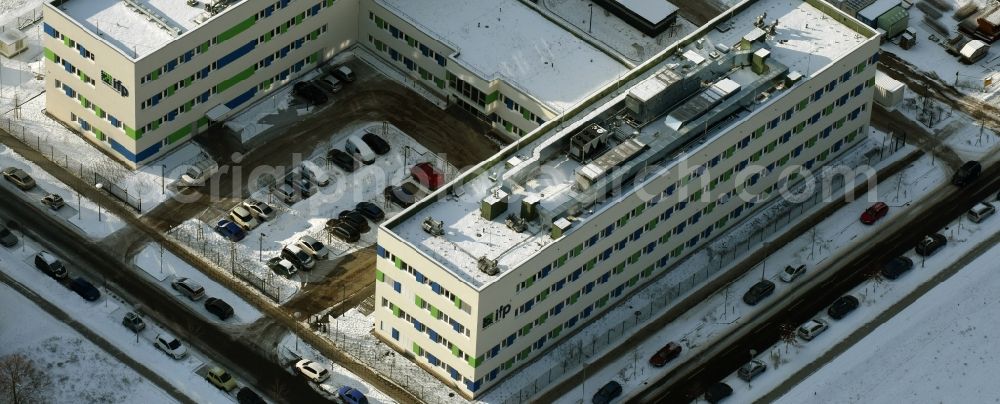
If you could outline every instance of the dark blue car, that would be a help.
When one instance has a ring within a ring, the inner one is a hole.
[[[218,221],[215,227],[215,231],[229,240],[234,242],[238,242],[244,238],[246,233],[244,231],[240,226],[228,220],[223,219]]]
[[[368,401],[364,394],[357,390],[349,386],[343,386],[338,389],[338,395],[340,399],[349,404],[368,404]]]
[[[617,381],[610,381],[599,390],[593,397],[592,402],[595,404],[608,404],[622,393],[622,387]]]
[[[75,292],[84,299],[88,301],[94,301],[101,297],[98,289],[88,281],[82,277],[78,277],[71,281],[69,285],[70,289]]]

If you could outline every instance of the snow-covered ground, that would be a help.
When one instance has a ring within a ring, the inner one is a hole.
[[[654,38],[644,34],[591,0],[543,0],[538,3],[563,20],[575,26],[585,33],[637,64],[648,59],[680,39],[694,31],[698,27],[678,15],[676,28],[669,29]]]
[[[319,394],[325,394],[332,398],[341,386],[348,386],[354,388],[363,393],[371,404],[385,404],[396,403],[393,399],[369,384],[340,365],[324,357],[317,351],[307,344],[299,342],[295,334],[287,334],[278,345],[278,355],[284,362],[293,363],[300,359],[307,359],[321,364],[330,371],[330,378],[320,384],[309,383]],[[294,373],[294,369],[290,368],[288,370]]]
[[[176,401],[170,396],[72,329],[47,313],[7,285],[0,284],[0,324],[5,325],[0,328],[0,357],[13,354],[22,354],[32,360],[37,368],[47,374],[51,384],[47,398],[54,403],[88,402],[93,403],[172,403]]]
[[[995,381],[996,364],[1000,359],[1000,353],[993,342],[1000,308],[996,295],[1000,280],[996,275],[996,263],[1000,258],[1000,245],[994,245],[990,250],[961,269],[949,279],[938,285],[843,353],[801,382],[778,401],[785,403],[812,401],[821,396],[823,402],[986,402],[988,397],[1000,397],[1000,386]],[[872,289],[875,295],[865,301],[878,309],[886,307],[951,263],[965,251],[1000,231],[1000,220],[994,216],[978,226],[966,220],[959,232],[954,222],[944,234],[956,231],[943,251],[927,259],[924,269],[917,265],[913,271],[896,281],[881,285],[863,285],[865,291]],[[835,330],[845,334],[855,327],[847,325],[843,330],[833,327],[814,341],[826,347],[838,340]],[[859,324],[879,311],[863,306],[861,312],[851,322]]]
[[[935,74],[947,83],[955,84],[957,79],[959,90],[980,99],[994,99],[1000,90],[1000,53],[994,45],[984,58],[973,64],[967,65],[959,61],[957,57],[947,53],[943,45],[947,44],[947,38],[924,21],[925,13],[916,7],[910,7],[909,12],[909,27],[914,29],[917,33],[916,45],[907,51],[898,46],[899,36],[884,44],[883,48],[897,55],[925,72]],[[967,0],[943,0],[953,6],[953,11],[943,12],[938,21],[950,30],[949,36],[954,36],[958,29],[958,22],[951,17],[954,11]],[[972,0],[984,8],[988,2],[984,0]],[[992,86],[984,87],[984,80],[992,77]],[[938,38],[937,42],[928,39],[932,35]]]
[[[224,286],[218,284],[198,270],[177,257],[169,251],[161,248],[157,245],[149,244],[135,257],[135,265],[155,279],[158,285],[172,292],[171,283],[176,278],[188,278],[202,286],[205,291],[205,296],[220,298],[229,304],[234,310],[234,317],[227,319],[225,323],[237,323],[246,324],[254,322],[262,316],[261,312]],[[211,321],[218,321],[217,317],[204,310],[204,300],[193,302],[178,293],[174,292],[179,300],[193,307]]]
[[[62,218],[88,236],[93,239],[100,239],[124,226],[124,222],[118,217],[97,206],[94,202],[82,197],[72,189],[50,174],[4,145],[0,145],[0,167],[15,167],[23,170],[36,180],[37,187],[27,192],[19,190],[5,180],[3,185],[8,187],[21,195],[26,199],[26,203],[38,203],[41,207],[41,200],[46,194],[53,193],[62,196],[65,202],[65,206],[57,211],[46,209],[48,213]]]
[[[914,95],[912,91],[907,89],[907,98],[896,108],[899,112],[915,121],[919,122],[918,117],[924,109],[923,102],[927,102],[929,110],[941,111],[940,119],[933,119],[933,127],[927,129],[929,134],[953,150],[962,160],[980,160],[1000,142],[1000,135],[994,130],[985,126],[980,126],[984,123],[967,115],[960,110],[952,110],[951,107],[933,99],[922,99]]]
[[[39,296],[57,306],[84,326],[112,343],[123,352],[157,373],[178,389],[197,402],[212,403],[229,403],[232,399],[208,383],[197,373],[207,361],[199,352],[189,352],[188,356],[180,361],[172,359],[156,349],[152,341],[161,329],[149,319],[145,318],[147,326],[138,336],[120,324],[124,314],[134,309],[120,298],[109,293],[100,279],[88,278],[100,290],[101,296],[96,302],[87,302],[65,287],[35,268],[33,264],[34,254],[42,248],[32,240],[21,238],[20,243],[12,249],[0,247],[0,270],[24,285],[28,286]],[[65,352],[45,345],[44,349],[56,349],[52,354],[61,357],[73,358],[73,352]],[[139,398],[126,395],[120,400],[114,399],[110,402],[143,402]],[[11,334],[24,336],[13,340],[20,341],[27,340],[37,341],[38,337],[31,334]],[[35,321],[35,316],[26,316],[34,321],[19,321],[20,327],[29,327]],[[0,341],[10,341],[4,334],[6,329],[19,327],[1,327],[0,332]],[[74,268],[73,263],[69,262],[70,277],[81,276]],[[60,400],[56,402],[77,402],[77,400]],[[3,343],[0,352],[7,347],[8,343]],[[104,402],[100,399],[83,402]]]

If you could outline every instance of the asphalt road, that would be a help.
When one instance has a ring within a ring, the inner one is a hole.
[[[0,210],[5,224],[14,219],[23,233],[37,241],[65,261],[72,277],[82,274],[93,280],[99,280],[110,290],[134,304],[142,305],[142,312],[168,328],[188,343],[212,358],[235,374],[238,379],[248,382],[271,396],[273,401],[294,403],[315,403],[327,401],[308,385],[306,381],[287,372],[269,358],[262,356],[255,348],[232,336],[235,327],[217,324],[204,319],[171,293],[136,273],[133,267],[85,239],[63,222],[41,211],[41,205],[27,203],[9,187],[0,186]],[[281,397],[274,397],[274,390],[281,390]]]
[[[1000,163],[985,169],[978,180],[962,189],[946,184],[925,201],[881,224],[882,230],[859,249],[852,250],[830,261],[826,269],[815,271],[818,275],[797,286],[790,293],[765,300],[771,306],[759,316],[759,320],[740,326],[716,345],[668,373],[661,379],[650,383],[650,387],[632,398],[629,402],[643,402],[670,403],[689,402],[701,395],[706,387],[728,375],[750,359],[750,350],[762,352],[779,341],[782,325],[798,326],[825,309],[838,297],[846,293],[869,277],[885,262],[911,248],[923,235],[939,231],[954,219],[964,213],[976,203],[994,195],[1000,187]],[[914,266],[922,265],[918,260]]]

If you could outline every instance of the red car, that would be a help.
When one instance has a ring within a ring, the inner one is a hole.
[[[649,360],[650,364],[655,367],[662,367],[668,362],[678,357],[682,350],[681,346],[675,342],[670,342],[654,354]]]
[[[430,163],[426,162],[417,164],[411,168],[411,175],[413,179],[422,185],[433,191],[444,185],[444,174],[439,171]]]
[[[877,202],[865,210],[860,217],[860,221],[866,225],[870,225],[887,214],[889,209],[888,205],[882,202]]]

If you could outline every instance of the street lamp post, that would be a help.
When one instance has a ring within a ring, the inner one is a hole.
[[[262,252],[263,240],[266,235],[267,234],[261,233],[260,232],[259,239],[259,259],[261,262],[263,261],[262,256]]]
[[[165,194],[165,171],[166,167],[165,165],[161,165],[161,194]]]
[[[102,217],[100,200],[98,197],[97,200],[98,210],[99,222],[102,221]],[[98,189],[98,191],[102,190],[103,186],[103,184],[102,183],[98,183],[94,186]]]
[[[588,5],[590,9],[590,15],[588,27],[588,33],[592,33],[593,10],[593,3],[588,4]]]

